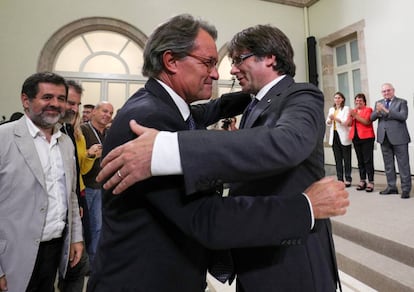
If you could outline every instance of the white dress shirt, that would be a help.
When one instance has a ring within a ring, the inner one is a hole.
[[[58,146],[58,139],[62,134],[59,129],[56,125],[49,144],[43,132],[27,117],[26,119],[29,132],[32,137],[41,162],[48,196],[48,200],[46,220],[43,230],[41,241],[48,241],[52,239],[61,237],[65,227],[67,210],[66,182],[63,161],[60,150]]]

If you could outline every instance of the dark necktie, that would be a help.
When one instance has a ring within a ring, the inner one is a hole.
[[[244,128],[245,123],[249,115],[253,109],[259,101],[257,98],[254,98],[249,104],[246,109],[244,113],[243,114],[240,124],[240,128]]]
[[[196,128],[196,124],[194,119],[191,113],[190,114],[187,120],[186,121],[189,130],[195,130]]]
[[[211,262],[208,269],[210,274],[215,278],[222,283],[224,283],[228,280],[230,285],[235,277],[233,259],[230,251],[226,250],[222,250],[220,251],[212,251],[211,257]]]
[[[389,105],[391,100],[390,99],[386,99],[385,105],[386,109],[389,109]]]

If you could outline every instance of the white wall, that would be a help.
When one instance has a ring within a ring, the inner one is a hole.
[[[219,36],[217,44],[219,49],[238,31],[252,25],[269,23],[277,26],[288,35],[296,52],[295,60],[297,64],[297,81],[306,81],[305,52],[306,41],[304,29],[303,10],[299,8],[287,6],[256,0],[211,0],[207,1],[195,0],[123,0],[119,1],[105,0],[79,0],[63,1],[41,0],[32,1],[22,0],[0,0],[0,117],[5,114],[7,119],[14,111],[21,110],[20,91],[24,79],[36,71],[38,58],[44,45],[51,35],[63,26],[77,19],[96,16],[115,18],[129,23],[149,35],[156,25],[173,15],[186,12],[202,18],[217,26]]]
[[[111,0],[65,1],[39,0],[35,1],[17,0],[0,0],[0,118],[3,114],[8,118],[13,111],[21,110],[20,95],[21,84],[25,78],[36,71],[38,57],[43,46],[53,33],[68,23],[81,18],[96,16],[116,18],[127,22],[149,35],[156,25],[173,15],[186,12],[207,20],[216,25],[219,31],[218,48],[220,48],[238,31],[249,26],[268,23],[278,26],[289,36],[296,53],[295,59],[297,66],[297,81],[306,81],[306,39],[303,9],[257,0],[212,0],[208,1],[194,0],[125,0],[115,2]],[[390,82],[394,84],[397,96],[407,99],[410,111],[408,122],[410,134],[414,135],[413,127],[414,81],[414,59],[410,57],[414,49],[414,40],[412,36],[414,1],[406,0],[321,0],[309,8],[309,33],[319,39],[364,19],[369,89],[367,93],[371,107],[380,96],[381,83]],[[375,152],[375,169],[383,170],[382,156],[378,146]],[[332,149],[326,149],[326,161],[333,164]],[[412,169],[414,164],[413,147],[410,143],[410,157]]]
[[[315,35],[317,39],[324,37],[361,20],[365,20],[365,42],[367,61],[368,81],[369,91],[365,93],[369,98],[369,105],[373,107],[376,100],[381,98],[380,90],[383,83],[390,82],[395,86],[397,96],[408,100],[409,116],[407,122],[411,137],[414,137],[413,127],[414,123],[414,59],[412,55],[414,51],[414,39],[413,34],[414,20],[412,16],[414,9],[414,1],[402,0],[321,0],[309,9],[310,29],[310,34]],[[374,153],[376,170],[384,170],[381,151],[378,144]],[[414,162],[414,148],[411,142],[410,147],[410,160],[412,174]],[[331,149],[326,149],[326,161],[334,164]],[[355,167],[357,159],[352,159]],[[376,130],[377,121],[373,125]]]

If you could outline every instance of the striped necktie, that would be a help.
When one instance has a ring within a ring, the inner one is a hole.
[[[190,114],[187,120],[186,121],[189,130],[195,130],[196,128],[196,124],[193,117],[191,113]]]

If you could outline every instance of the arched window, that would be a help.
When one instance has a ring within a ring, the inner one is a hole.
[[[103,100],[111,102],[114,106],[115,111],[122,107],[123,103],[137,90],[145,84],[147,78],[142,76],[141,71],[143,62],[142,53],[147,36],[132,25],[116,19],[101,17],[93,17],[78,20],[68,24],[55,32],[45,45],[41,53],[38,64],[38,71],[53,71],[69,79],[73,79],[81,83],[85,90],[82,99],[83,104],[95,104]],[[216,84],[213,94],[213,98],[232,90],[234,83],[230,74],[230,62],[227,56],[227,44],[219,50],[219,69],[220,79]],[[235,88],[239,88],[236,84]]]
[[[79,81],[85,89],[82,100],[83,104],[89,103],[95,104],[103,100],[111,102],[116,110],[120,108],[128,97],[132,95],[135,91],[144,85],[146,78],[141,75],[142,61],[142,50],[147,37],[136,28],[124,22],[109,18],[89,18],[78,20],[67,25],[55,33],[49,40],[42,51],[38,66],[38,71],[48,70],[53,71],[67,78]]]

